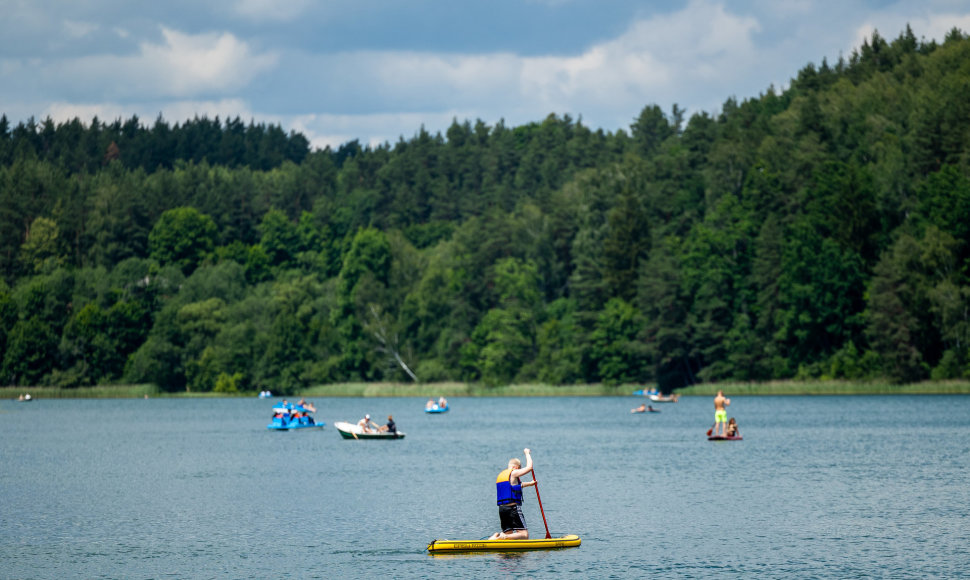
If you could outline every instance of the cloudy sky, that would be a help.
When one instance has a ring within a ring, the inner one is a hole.
[[[371,145],[411,138],[421,128],[442,133],[453,119],[517,125],[541,120],[551,113],[581,117],[585,125],[610,131],[627,128],[645,105],[656,104],[668,111],[676,103],[690,114],[701,111],[716,113],[728,97],[756,97],[772,85],[783,88],[804,65],[849,56],[874,29],[891,41],[909,24],[918,38],[941,40],[952,27],[970,32],[970,0],[685,0],[151,0],[0,0],[0,109],[13,123],[33,118],[112,120],[136,115],[149,125],[160,115],[173,123],[197,116],[241,117],[245,122],[274,123],[303,132],[316,147],[336,146],[354,139]]]

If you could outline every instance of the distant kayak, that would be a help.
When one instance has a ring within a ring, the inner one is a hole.
[[[574,547],[581,545],[581,540],[578,535],[571,534],[556,538],[519,539],[513,540],[507,539],[485,540],[434,540],[428,544],[427,549],[428,553],[484,552],[495,551],[517,551],[551,549]]]
[[[666,395],[668,396],[660,395],[648,395],[648,398],[653,402],[661,403],[668,402],[677,402],[679,398],[679,395]]]
[[[443,413],[448,411],[449,407],[447,404],[442,407],[436,404],[425,408],[425,413]]]

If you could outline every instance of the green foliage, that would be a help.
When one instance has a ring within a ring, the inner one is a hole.
[[[478,377],[487,385],[507,384],[511,382],[523,363],[523,358],[530,344],[530,338],[525,334],[522,321],[517,317],[517,313],[499,308],[488,311],[471,336],[472,342],[463,351],[464,364],[474,369]]]
[[[590,356],[596,363],[596,373],[599,380],[606,384],[641,383],[646,381],[647,355],[646,347],[639,339],[639,334],[643,324],[640,314],[634,306],[617,297],[607,302],[606,307],[599,317],[595,327],[590,335]]]
[[[29,228],[26,241],[22,244],[20,250],[21,254],[20,258],[25,271],[33,273],[49,273],[65,264],[59,230],[56,221],[38,216],[33,222]]]
[[[242,382],[243,376],[241,373],[235,373],[231,375],[223,372],[218,375],[213,391],[219,393],[225,393],[230,394],[239,392],[238,385]]]
[[[261,236],[260,245],[267,255],[271,263],[275,265],[285,265],[296,256],[300,249],[300,234],[295,224],[292,223],[282,211],[274,209],[265,214],[260,226]]]
[[[170,125],[160,115],[151,127],[134,116],[126,120],[119,119],[107,125],[95,117],[86,127],[78,118],[56,124],[48,117],[40,126],[32,119],[13,128],[13,135],[22,137],[11,147],[16,155],[0,156],[0,164],[16,157],[35,157],[46,163],[61,165],[73,171],[92,171],[107,161],[119,162],[129,169],[139,168],[150,171],[173,167],[177,160],[208,160],[213,163],[233,167],[247,165],[266,171],[286,160],[299,163],[309,154],[309,143],[303,135],[292,133],[288,135],[277,125],[252,124],[247,126],[238,118],[225,120],[224,125],[218,119],[196,118],[181,124]],[[9,125],[4,114],[3,125]],[[0,136],[6,137],[6,130]]]
[[[464,349],[465,365],[473,369],[475,373],[487,385],[509,384],[520,372],[536,355],[536,310],[540,304],[535,265],[512,258],[507,258],[496,263],[493,271],[495,295],[500,306],[489,310],[476,327],[471,336],[472,342]]]
[[[6,339],[6,350],[1,371],[3,384],[22,385],[32,385],[41,384],[45,376],[53,370],[57,355],[58,337],[50,326],[38,317],[32,317],[15,323],[8,333]]]
[[[421,130],[397,143],[310,151],[305,136],[235,119],[143,124],[136,118],[106,123],[28,121],[13,128],[0,116],[0,382],[76,386],[119,381],[152,382],[162,390],[227,391],[260,388],[290,393],[318,382],[404,379],[403,361],[423,380],[477,380],[490,387],[522,381],[625,383],[655,381],[665,391],[699,383],[787,378],[914,381],[965,376],[970,372],[970,225],[970,100],[970,38],[954,30],[943,44],[923,43],[908,29],[892,42],[875,34],[847,59],[806,65],[783,92],[770,87],[759,98],[726,100],[717,116],[674,109],[645,106],[626,131],[592,130],[567,115],[511,127],[456,119],[443,135]]]
[[[161,265],[175,264],[187,275],[192,273],[215,248],[217,229],[213,220],[208,216],[191,207],[183,207],[165,211],[153,228],[149,236],[150,256]]]
[[[535,378],[546,384],[561,385],[583,382],[584,376],[583,371],[584,331],[579,325],[575,314],[576,307],[575,302],[569,299],[559,299],[549,305],[545,315],[545,320],[538,329],[536,341],[538,351],[533,366]]]

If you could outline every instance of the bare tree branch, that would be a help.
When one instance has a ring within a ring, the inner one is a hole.
[[[373,321],[373,328],[372,333],[382,346],[378,349],[388,354],[411,378],[415,382],[419,382],[417,377],[402,358],[397,345],[397,336],[389,337],[387,327],[384,322],[378,307],[371,303],[369,306]]]

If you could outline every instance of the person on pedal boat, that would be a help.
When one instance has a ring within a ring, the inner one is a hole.
[[[532,471],[532,461],[530,449],[526,448],[524,451],[526,459],[526,466],[522,467],[521,462],[517,457],[509,460],[507,468],[498,474],[496,481],[497,501],[502,531],[492,535],[489,539],[528,539],[529,535],[521,507],[523,499],[522,494],[522,488],[536,485],[536,481],[523,482],[519,479]]]

